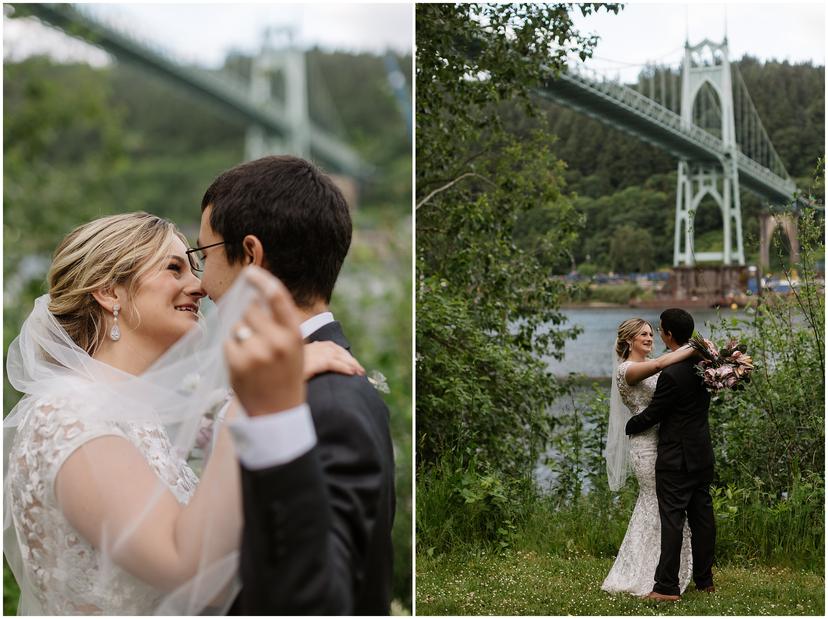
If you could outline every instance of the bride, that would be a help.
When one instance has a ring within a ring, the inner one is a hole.
[[[238,591],[236,570],[241,527],[241,504],[238,466],[229,430],[219,423],[210,456],[199,478],[186,460],[196,442],[206,412],[222,412],[226,423],[238,415],[238,404],[231,398],[222,347],[236,323],[256,297],[255,289],[242,277],[208,318],[198,311],[204,293],[188,259],[186,241],[172,223],[144,212],[103,218],[78,227],[57,247],[48,277],[50,294],[40,297],[8,352],[7,370],[10,383],[25,395],[5,420],[4,552],[21,590],[19,614],[127,615],[224,613]],[[327,371],[362,373],[362,368],[342,348],[306,345],[304,377]]]
[[[640,434],[627,437],[625,433],[626,422],[631,416],[644,410],[650,402],[656,387],[659,372],[666,367],[686,359],[695,354],[688,345],[654,359],[647,359],[653,348],[654,335],[649,323],[639,318],[625,320],[618,328],[615,346],[606,458],[610,490],[619,490],[624,484],[630,467],[638,482],[639,494],[624,538],[615,561],[601,588],[609,592],[623,592],[644,597],[652,591],[660,553],[660,521],[655,482],[655,468],[658,440],[658,425]],[[689,527],[685,523],[680,562],[679,585],[683,593],[692,577],[692,562]]]

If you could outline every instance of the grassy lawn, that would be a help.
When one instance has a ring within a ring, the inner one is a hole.
[[[608,595],[599,588],[613,560],[586,556],[565,557],[528,551],[513,551],[498,555],[481,552],[417,558],[416,611],[418,615],[788,615],[824,615],[824,577],[812,572],[765,566],[746,567],[726,566],[714,568],[716,594],[702,594],[690,588],[679,603],[661,603],[646,601],[627,595]]]

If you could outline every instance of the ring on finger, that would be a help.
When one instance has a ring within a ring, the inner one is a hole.
[[[233,336],[237,342],[241,343],[248,339],[253,335],[253,331],[249,326],[245,325],[241,325],[234,331]]]

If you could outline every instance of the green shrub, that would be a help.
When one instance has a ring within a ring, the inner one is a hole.
[[[824,482],[821,475],[811,474],[804,478],[798,477],[794,479],[790,492],[781,497],[765,491],[759,479],[753,488],[741,488],[731,485],[713,487],[712,492],[717,529],[716,553],[719,561],[737,564],[751,564],[758,563],[808,569],[817,572],[822,572],[824,557]]]
[[[605,459],[603,454],[606,438],[609,403],[609,384],[591,383],[591,392],[579,391],[580,381],[576,379],[564,384],[566,403],[555,417],[556,423],[551,442],[556,455],[545,462],[556,479],[551,489],[551,496],[562,505],[577,502],[585,492],[608,491]]]
[[[422,552],[431,555],[465,547],[491,546],[497,549],[505,549],[513,543],[515,533],[524,522],[536,500],[536,495],[531,478],[510,478],[496,468],[473,461],[465,467],[457,459],[443,458],[436,466],[422,467],[417,474],[417,543]]]
[[[589,300],[594,301],[613,304],[627,304],[633,299],[639,297],[643,291],[635,284],[613,284],[611,285],[599,285],[589,288]]]
[[[754,478],[759,478],[768,492],[789,493],[800,475],[824,475],[824,426],[825,320],[824,290],[817,280],[817,261],[824,258],[822,221],[812,212],[806,212],[799,219],[801,259],[798,265],[799,281],[794,294],[788,296],[768,295],[756,300],[747,319],[722,320],[716,333],[718,339],[733,336],[745,343],[756,367],[751,382],[744,390],[719,392],[711,404],[711,431],[714,441],[719,479],[745,487],[752,487]]]

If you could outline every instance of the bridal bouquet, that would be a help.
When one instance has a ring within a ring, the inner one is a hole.
[[[700,354],[703,358],[699,364],[703,381],[709,391],[715,392],[725,388],[732,389],[742,386],[750,381],[750,375],[754,367],[751,357],[746,354],[746,346],[732,338],[720,351],[713,342],[695,333],[689,342],[690,346]]]

